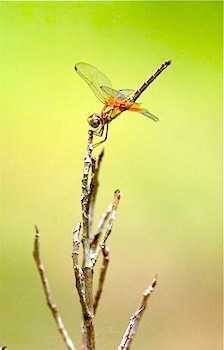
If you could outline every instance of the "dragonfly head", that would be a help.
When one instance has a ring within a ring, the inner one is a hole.
[[[95,113],[91,115],[90,115],[87,120],[91,127],[96,128],[100,126],[101,122],[101,115],[99,113]]]

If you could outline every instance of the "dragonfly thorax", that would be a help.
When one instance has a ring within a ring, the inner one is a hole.
[[[99,127],[102,122],[101,121],[101,115],[99,113],[95,113],[91,115],[90,115],[87,120],[91,127],[95,128]]]

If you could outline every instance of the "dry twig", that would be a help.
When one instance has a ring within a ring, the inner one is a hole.
[[[93,133],[89,131],[87,150],[84,160],[84,166],[82,182],[82,192],[81,196],[82,214],[82,227],[83,231],[81,240],[83,248],[83,260],[82,269],[79,265],[78,257],[80,241],[79,240],[79,234],[81,229],[81,225],[79,222],[73,232],[73,265],[77,288],[83,313],[83,336],[82,345],[83,349],[94,350],[95,348],[95,339],[94,320],[95,312],[97,308],[102,291],[103,286],[109,261],[109,250],[105,245],[106,240],[111,232],[120,196],[119,190],[115,191],[114,201],[112,206],[109,207],[102,217],[98,226],[96,234],[92,240],[92,227],[95,204],[99,183],[98,178],[101,161],[103,156],[103,151],[96,160],[92,157],[93,145],[92,147]],[[93,302],[93,268],[96,261],[100,254],[101,250],[103,254],[103,264],[102,264],[97,291]],[[111,213],[109,222],[106,231],[100,244],[99,241],[103,227],[109,215]]]
[[[93,139],[93,135],[92,131],[89,131],[89,135],[88,139],[87,150],[84,160],[84,166],[82,182],[82,190],[81,199],[82,211],[83,231],[82,240],[84,256],[83,263],[83,267],[88,268],[92,268],[92,265],[90,257],[90,248],[89,225],[89,218],[90,196],[90,192],[88,184],[90,168],[92,163],[92,154],[93,148],[92,143]]]
[[[116,212],[120,199],[120,191],[119,189],[114,192],[114,200],[112,206],[112,210],[110,216],[110,217],[105,233],[104,233],[100,242],[93,257],[92,258],[93,266],[96,263],[99,257],[100,253],[102,249],[105,245],[106,241],[110,234],[112,230],[114,221],[115,220]]]
[[[81,305],[85,308],[83,308],[83,342],[85,343],[88,350],[95,350],[95,341],[94,320],[93,297],[93,266],[90,255],[90,247],[89,224],[90,192],[89,183],[90,170],[92,162],[92,154],[93,148],[92,144],[93,138],[93,133],[90,129],[88,138],[87,151],[84,160],[84,166],[82,184],[82,193],[81,197],[83,229],[82,239],[83,251],[83,265],[82,269],[83,277],[83,284],[79,287],[84,289],[78,292],[80,296],[83,292],[85,296],[85,303]],[[77,287],[80,285],[76,282]],[[79,276],[81,273],[80,269]]]
[[[153,280],[149,286],[145,291],[140,305],[135,313],[131,316],[130,321],[122,339],[122,340],[118,348],[118,350],[126,350],[130,349],[130,346],[138,327],[139,323],[146,308],[148,299],[154,290],[155,287],[157,282],[157,276],[155,276]]]
[[[112,204],[110,204],[107,209],[102,215],[97,228],[96,231],[96,233],[93,238],[91,242],[91,257],[94,257],[95,251],[102,233],[104,226],[112,210]]]
[[[101,152],[97,159],[92,157],[93,145],[92,146],[93,136],[93,132],[89,131],[88,138],[87,151],[84,160],[84,167],[82,181],[81,206],[82,206],[82,224],[78,223],[73,232],[73,248],[72,252],[73,264],[73,269],[78,293],[82,310],[83,321],[82,324],[82,350],[95,350],[95,339],[94,318],[101,297],[110,258],[109,249],[106,245],[107,240],[112,231],[117,209],[120,199],[120,190],[114,191],[114,198],[113,202],[102,215],[94,236],[92,234],[92,228],[96,198],[99,185],[98,177],[101,163],[103,156],[103,152]],[[65,328],[58,310],[53,300],[48,281],[40,256],[40,235],[36,226],[33,256],[36,262],[41,279],[48,305],[57,324],[59,332],[60,332],[66,345],[69,350],[76,350]],[[157,279],[156,276],[148,288],[144,293],[141,304],[131,318],[118,350],[128,350],[139,325],[140,320],[147,305],[147,301],[154,289]],[[103,261],[101,267],[96,294],[93,299],[93,269],[102,251]],[[83,257],[82,266],[80,266],[79,259],[80,242],[82,243],[83,253]],[[81,242],[80,241],[80,234],[82,228]],[[107,222],[106,230],[103,229]]]
[[[91,318],[92,316],[88,308],[86,297],[85,284],[85,279],[83,271],[80,267],[79,265],[79,261],[78,257],[79,249],[80,244],[79,235],[81,228],[81,223],[78,223],[75,228],[73,232],[73,250],[72,254],[73,260],[73,266],[76,282],[76,287],[79,295],[81,307],[82,307],[83,314],[85,318]]]
[[[89,217],[89,235],[91,240],[92,238],[92,229],[93,221],[95,206],[96,199],[99,185],[99,182],[98,177],[101,163],[103,158],[104,152],[104,150],[102,150],[97,159],[92,158],[92,177],[90,185],[90,198]]]
[[[40,253],[40,234],[38,229],[36,225],[35,228],[35,233],[34,248],[33,255],[39,272],[44,291],[47,301],[47,303],[57,324],[58,329],[61,334],[63,339],[69,350],[75,350],[75,348],[66,330],[56,304],[54,302],[53,297],[51,293],[49,284],[48,279],[41,260]]]
[[[101,267],[99,279],[98,288],[95,295],[94,300],[94,314],[96,314],[96,312],[99,302],[102,292],[108,266],[110,258],[109,252],[109,248],[107,246],[103,246],[102,248],[103,258],[103,262]]]

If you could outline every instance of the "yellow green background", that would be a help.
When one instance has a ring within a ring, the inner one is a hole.
[[[156,123],[136,113],[126,112],[110,124],[108,141],[104,144],[105,154],[100,175],[100,188],[94,225],[113,198],[113,190],[120,188],[122,196],[112,235],[109,239],[111,261],[103,295],[96,318],[97,349],[117,349],[130,317],[140,302],[142,293],[157,272],[158,284],[142,320],[132,348],[140,350],[221,350],[222,281],[221,277],[222,235],[221,226],[222,208],[221,204],[222,74],[222,2],[140,2],[1,2],[1,51],[2,181],[1,190],[2,212],[1,243],[1,346],[7,345],[7,350],[53,350],[65,348],[46,304],[40,282],[32,256],[34,224],[38,224],[41,232],[42,254],[54,297],[70,335],[76,346],[80,348],[80,308],[74,284],[71,255],[72,245],[72,230],[81,217],[80,201],[81,179],[88,127],[85,117],[103,107],[85,83],[73,70],[74,64],[81,61],[93,64],[110,78],[115,89],[136,88],[166,59],[172,59],[173,63],[144,93],[139,101],[161,120]],[[94,150],[95,156],[101,151],[100,147]]]

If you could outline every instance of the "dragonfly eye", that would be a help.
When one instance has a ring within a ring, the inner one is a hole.
[[[100,114],[95,113],[91,115],[88,118],[88,123],[89,123],[91,127],[96,128],[101,124],[101,121]]]

